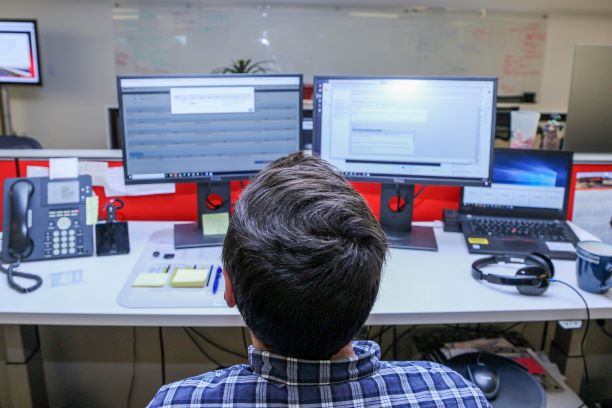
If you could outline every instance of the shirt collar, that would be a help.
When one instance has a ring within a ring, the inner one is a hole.
[[[249,361],[254,373],[270,381],[278,382],[289,385],[299,385],[303,384],[322,385],[349,381],[372,375],[378,371],[380,364],[380,349],[377,343],[369,341],[356,341],[352,343],[355,356],[336,360],[305,360],[282,356],[258,349],[252,346],[249,347]]]

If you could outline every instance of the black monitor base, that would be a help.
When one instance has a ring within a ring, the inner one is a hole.
[[[388,238],[389,247],[396,248],[418,250],[438,251],[436,239],[432,227],[412,226],[414,193],[414,185],[398,184],[384,184],[383,182],[381,191],[380,212],[380,223]]]
[[[227,213],[229,218],[230,206],[230,182],[222,182],[215,181],[208,183],[198,183],[197,188],[198,211],[197,216],[197,223],[178,224],[174,225],[174,245],[176,249],[180,249],[200,247],[222,246],[226,234],[214,235],[205,235],[203,232],[206,227],[202,222],[202,215],[207,214],[216,214]]]
[[[432,227],[416,226],[412,226],[410,232],[402,231],[393,231],[385,230],[388,239],[389,247],[396,248],[418,250],[437,251],[438,248],[434,232]]]
[[[182,249],[198,247],[221,246],[223,243],[225,235],[204,235],[201,228],[199,227],[197,223],[189,223],[185,224],[174,224],[174,243],[176,249]]]

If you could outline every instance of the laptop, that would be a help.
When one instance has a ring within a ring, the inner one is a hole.
[[[552,258],[572,260],[576,258],[575,245],[578,240],[575,234],[566,222],[567,217],[573,153],[565,151],[528,150],[516,149],[495,149],[494,153],[492,182],[491,187],[464,187],[461,194],[460,209],[460,220],[463,233],[470,253],[483,254],[524,255],[533,252],[544,253]]]

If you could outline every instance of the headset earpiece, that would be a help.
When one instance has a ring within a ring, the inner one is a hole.
[[[524,277],[533,277],[538,279],[539,283],[535,285],[517,285],[517,290],[521,293],[525,295],[531,295],[531,296],[543,294],[547,289],[549,285],[549,279],[550,275],[546,269],[541,266],[528,266],[518,270],[515,275],[517,278]]]
[[[555,273],[554,265],[551,259],[547,256],[543,254],[534,252],[526,257],[526,264],[531,265],[541,266],[546,265],[548,268],[548,272],[550,276],[549,278],[553,278]]]

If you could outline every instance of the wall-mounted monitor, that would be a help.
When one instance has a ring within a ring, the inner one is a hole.
[[[42,80],[40,66],[37,27],[36,20],[14,20],[0,19],[0,85],[7,84],[19,84],[42,85]]]

